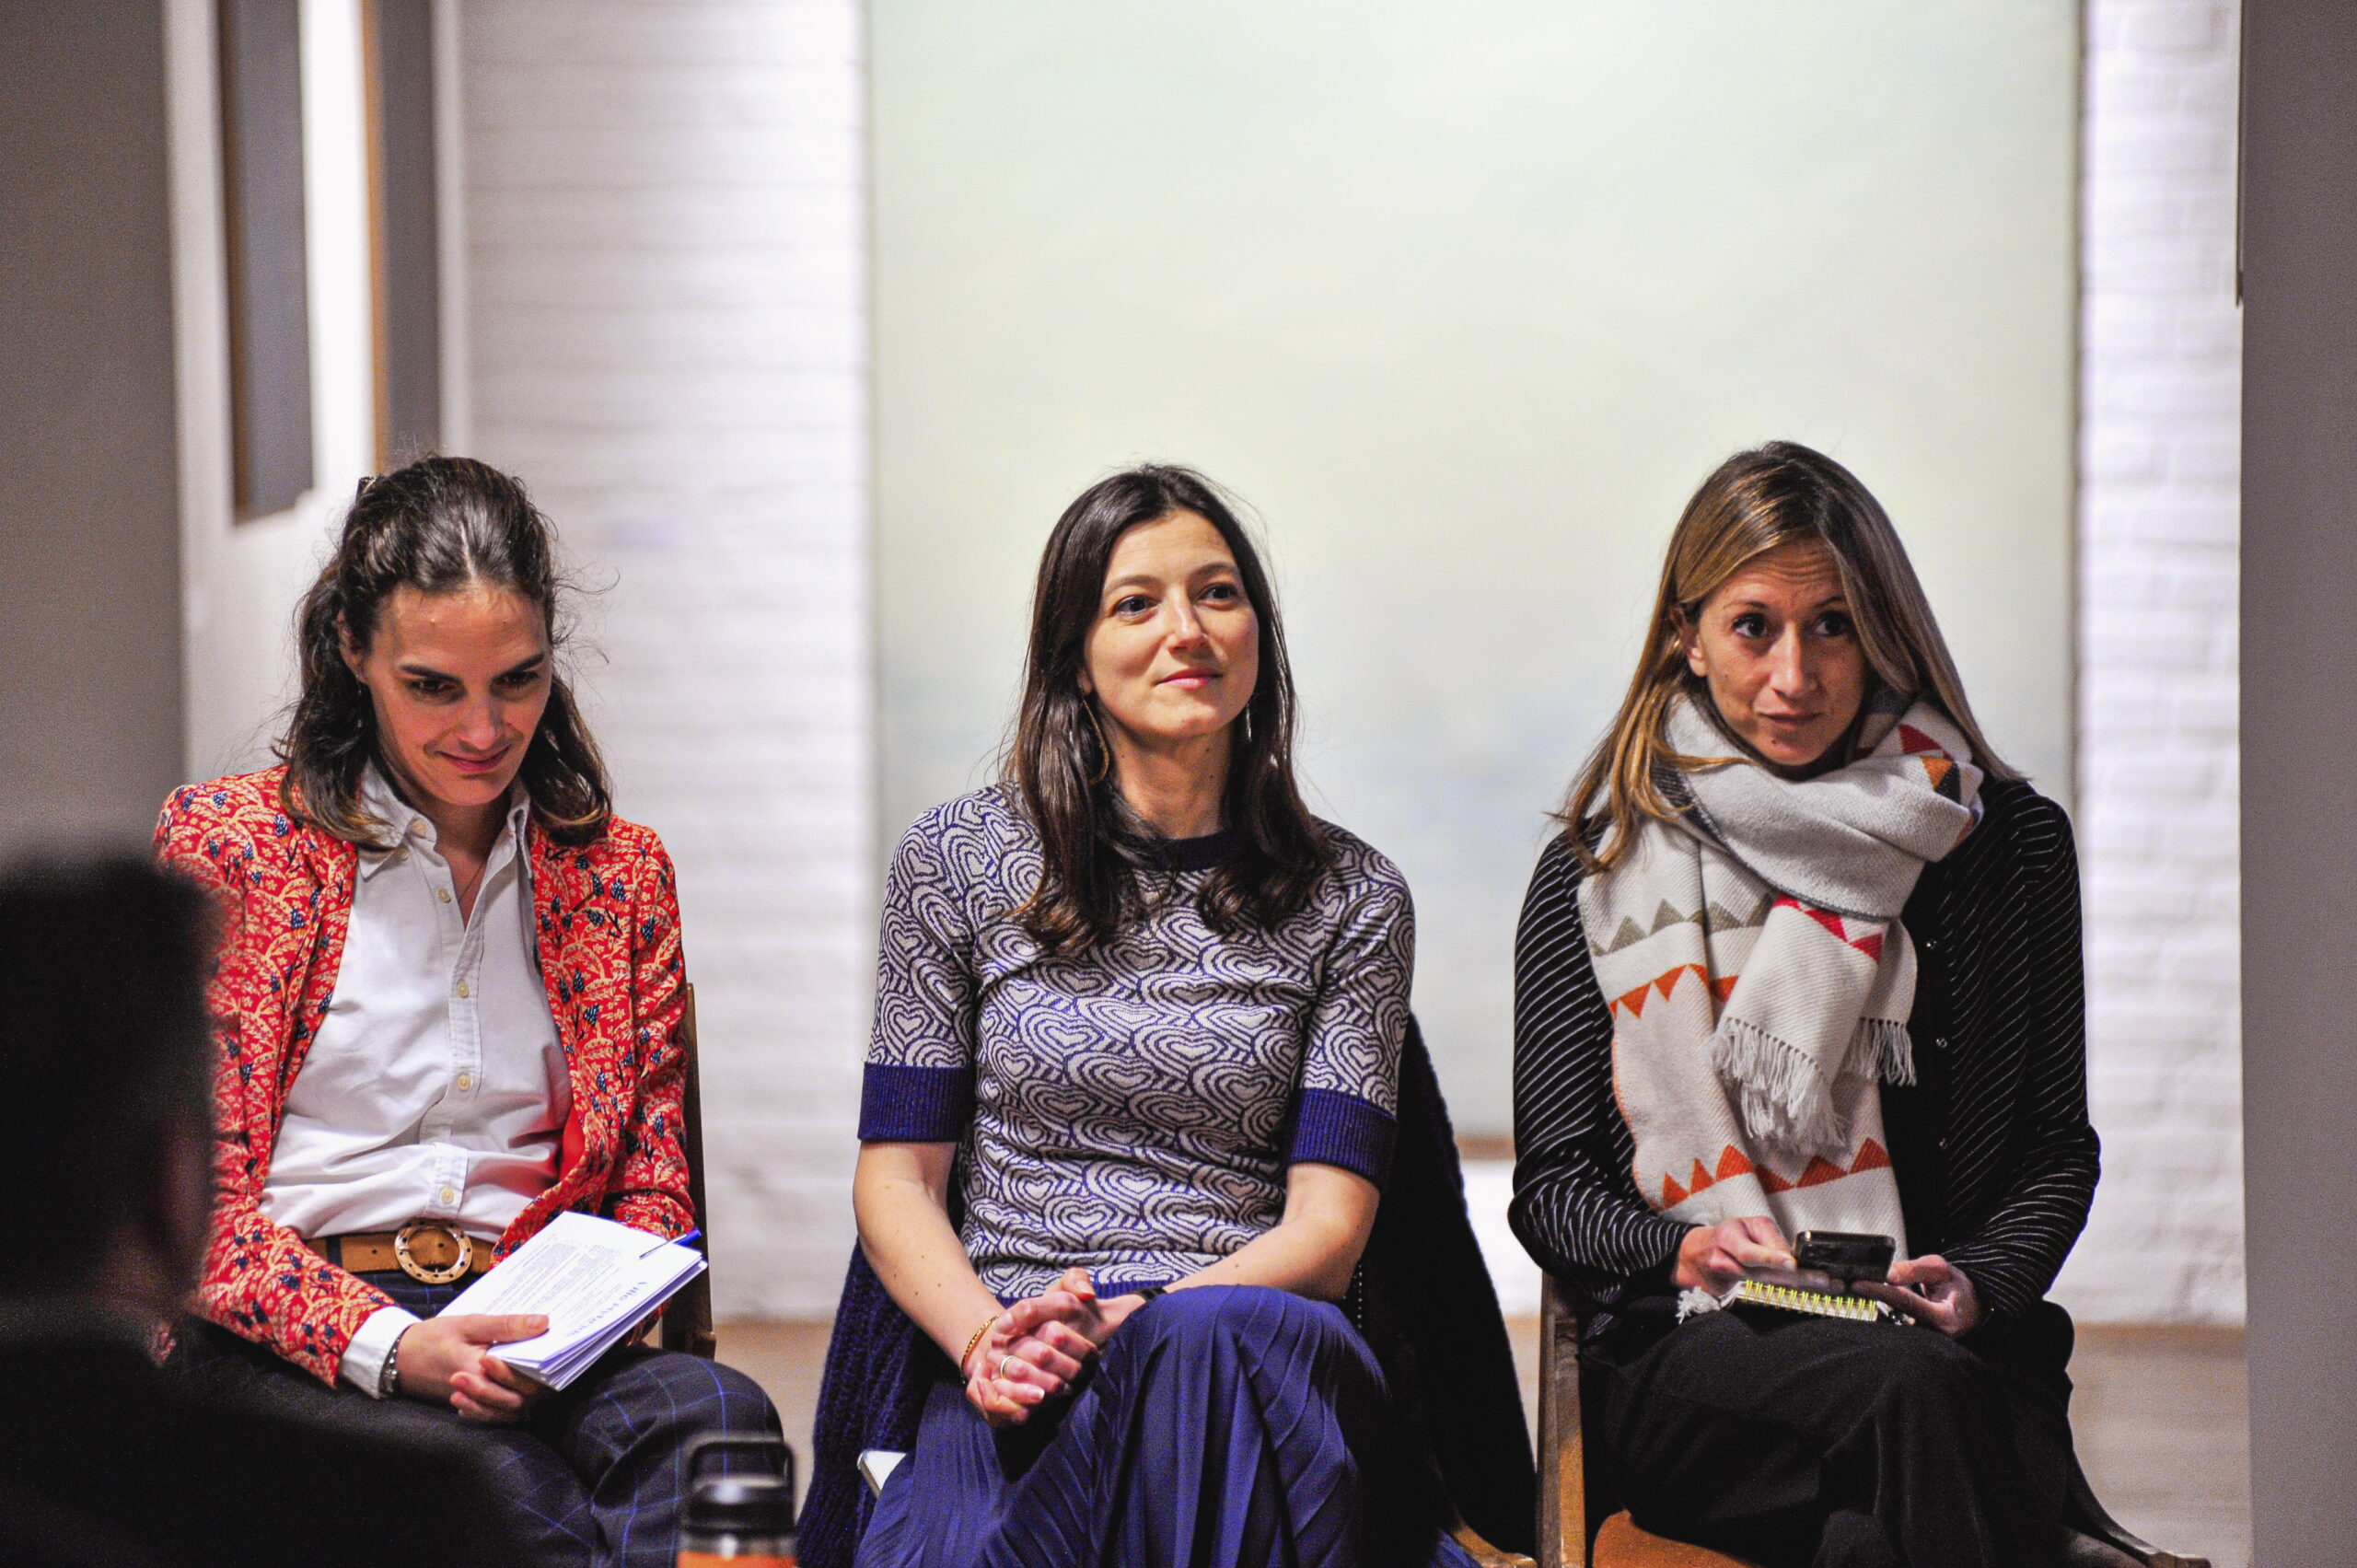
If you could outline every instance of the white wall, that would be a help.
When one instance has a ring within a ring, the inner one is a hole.
[[[2240,1320],[2244,1307],[2239,1021],[2237,642],[2240,322],[2234,292],[2237,8],[2228,0],[2095,0],[2090,7],[2084,210],[2079,819],[2086,888],[2091,1097],[2106,1159],[2094,1217],[2058,1293],[2073,1311],[2092,1318]]]
[[[831,1309],[851,1237],[848,1188],[872,949],[875,869],[868,564],[861,27],[853,0],[671,4],[649,0],[494,0],[462,7],[467,329],[475,454],[522,475],[595,585],[578,671],[627,816],[658,830],[679,863],[690,972],[699,990],[716,1298],[726,1315],[824,1316]]]
[[[1417,999],[1461,1129],[1506,1129],[1512,929],[1550,807],[1624,688],[1661,549],[1686,494],[1727,451],[1780,435],[1829,448],[1886,498],[1918,560],[1991,734],[2053,795],[2071,795],[2073,410],[2078,15],[2074,0],[1981,0],[1953,6],[1478,0],[1455,5],[1015,0],[982,7],[880,0],[873,6],[879,561],[886,830],[982,778],[1009,712],[1037,550],[1062,504],[1107,469],[1144,456],[1196,462],[1263,511],[1303,679],[1313,803],[1394,855],[1415,886],[1421,923]]]

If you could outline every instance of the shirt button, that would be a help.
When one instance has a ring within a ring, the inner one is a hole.
[[[457,1195],[455,1190],[448,1186],[444,1186],[438,1193],[439,1200],[443,1204],[447,1205],[455,1202]]]
[[[455,988],[456,993],[459,998],[464,999],[470,995],[470,987],[467,981],[462,980],[458,981]]]
[[[473,1079],[470,1074],[461,1073],[457,1079],[457,1087],[463,1092],[470,1090],[473,1086]]]
[[[426,824],[423,819],[412,819],[409,826],[409,831],[412,834],[422,835],[426,830]]]
[[[436,894],[437,900],[447,904],[452,901],[451,892],[446,889],[436,889]]]
[[[1942,1050],[1946,1050],[1950,1044],[1946,1037],[1935,1037],[1933,1042],[1936,1047]]]

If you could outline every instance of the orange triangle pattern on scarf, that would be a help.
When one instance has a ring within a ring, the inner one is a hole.
[[[1672,993],[1679,978],[1689,971],[1708,981],[1709,977],[1701,965],[1689,963],[1676,966],[1655,979],[1614,999],[1612,1006],[1625,1009],[1633,1016],[1641,1016],[1652,993],[1657,991],[1665,999]]]
[[[1697,1158],[1685,1183],[1666,1174],[1662,1179],[1662,1210],[1671,1208],[1718,1182],[1745,1174],[1756,1174],[1765,1192],[1774,1193],[1824,1184],[1874,1169],[1889,1168],[1892,1164],[1886,1149],[1875,1138],[1864,1139],[1851,1167],[1845,1170],[1820,1156],[1812,1158],[1797,1180],[1784,1179],[1769,1167],[1755,1165],[1736,1145],[1724,1145],[1714,1171],[1710,1170]]]
[[[1882,955],[1883,935],[1878,929],[1863,937],[1852,937],[1847,931],[1847,923],[1841,915],[1807,906],[1787,895],[1776,900],[1776,907],[1788,907],[1804,913],[1842,942],[1854,947],[1877,964]]]
[[[1819,1156],[1812,1158],[1794,1185],[1803,1188],[1824,1184],[1840,1179],[1850,1173]]]

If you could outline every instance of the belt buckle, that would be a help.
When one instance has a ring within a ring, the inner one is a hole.
[[[396,1231],[393,1243],[396,1260],[402,1271],[414,1280],[426,1284],[447,1284],[464,1277],[472,1264],[474,1245],[471,1237],[451,1225],[437,1220],[416,1219]],[[412,1253],[412,1238],[431,1234],[439,1236],[456,1246],[455,1260],[446,1264],[435,1265],[422,1261]]]

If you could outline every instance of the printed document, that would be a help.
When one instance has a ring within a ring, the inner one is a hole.
[[[708,1265],[697,1250],[602,1218],[569,1212],[560,1214],[536,1236],[449,1304],[445,1314],[539,1314],[550,1318],[549,1330],[534,1338],[493,1347],[490,1353],[536,1381],[562,1389]]]

